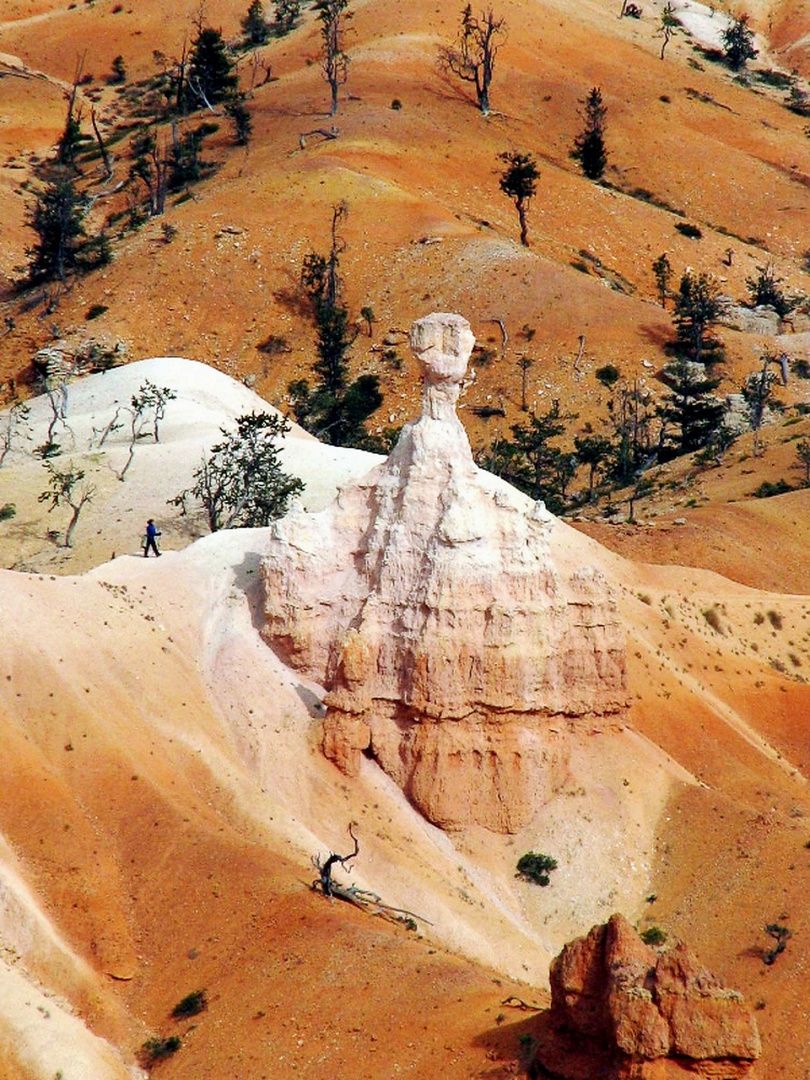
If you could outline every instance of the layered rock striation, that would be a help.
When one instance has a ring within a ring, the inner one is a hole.
[[[675,1080],[679,1077],[736,1080],[746,1074],[761,1050],[755,1019],[738,992],[724,987],[682,943],[660,954],[647,946],[625,918],[616,914],[605,924],[594,927],[588,935],[567,944],[551,966],[552,1007],[541,1027],[534,1076],[572,1080]]]
[[[612,597],[602,576],[586,565],[564,580],[551,562],[548,536],[554,520],[543,507],[476,467],[455,407],[474,340],[468,323],[458,315],[436,314],[414,323],[410,344],[423,369],[424,385],[421,417],[406,426],[391,456],[360,481],[342,490],[331,508],[318,514],[292,513],[275,524],[263,563],[265,595],[264,637],[295,667],[327,688],[323,750],[347,775],[357,774],[363,754],[374,758],[432,823],[448,828],[474,823],[499,831],[516,831],[529,821],[540,800],[551,795],[566,767],[561,728],[574,720],[586,731],[619,721],[626,700],[624,645]]]

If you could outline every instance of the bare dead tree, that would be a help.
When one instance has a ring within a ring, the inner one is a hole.
[[[48,378],[45,384],[45,389],[51,411],[51,418],[49,422],[46,445],[48,447],[53,447],[57,426],[61,425],[63,429],[69,433],[75,442],[75,437],[72,430],[67,422],[68,406],[68,388],[67,379],[63,377],[56,387]]]
[[[221,115],[210,102],[200,79],[193,76],[189,75],[187,79],[187,85],[202,104],[212,115],[217,116]]]
[[[130,438],[128,450],[128,456],[123,468],[118,475],[118,479],[123,483],[134,457],[135,447],[137,442],[149,434],[148,431],[144,431],[147,422],[141,411],[132,410],[130,418]]]
[[[394,907],[383,902],[379,896],[367,890],[360,889],[356,886],[345,886],[335,881],[332,876],[332,869],[339,864],[351,872],[351,867],[346,867],[359,853],[359,842],[350,825],[348,830],[354,846],[353,851],[346,855],[331,853],[322,863],[319,855],[312,858],[313,864],[318,871],[318,876],[312,883],[311,888],[331,899],[339,899],[352,904],[364,911],[405,925],[409,929],[417,929],[417,920],[431,925],[426,919],[406,909]]]
[[[585,344],[585,335],[580,333],[579,338],[579,347],[577,355],[573,367],[575,372],[579,370],[578,366],[580,362],[583,352]]]
[[[547,1007],[544,1005],[534,1005],[527,1002],[521,998],[515,995],[511,995],[501,1001],[502,1006],[518,1009],[522,1011],[542,1011]]]
[[[353,851],[347,855],[340,855],[336,853],[331,853],[324,863],[320,863],[320,857],[316,855],[313,861],[319,872],[319,878],[312,883],[313,890],[322,892],[327,897],[333,897],[335,888],[338,887],[332,878],[332,868],[338,864],[346,868],[347,864],[359,854],[359,842],[352,830],[352,824],[350,824],[348,830],[354,845]]]
[[[472,5],[468,3],[462,12],[457,47],[445,47],[440,50],[440,65],[451,72],[463,81],[471,83],[475,89],[477,104],[483,116],[488,116],[491,110],[490,99],[490,87],[493,75],[496,57],[506,35],[505,18],[495,16],[492,8],[482,12],[479,18],[472,15]]]
[[[59,163],[72,169],[76,168],[75,157],[81,138],[81,106],[77,107],[78,89],[81,82],[86,52],[78,56],[75,63],[73,79],[69,90],[65,91],[67,107],[64,129],[59,139],[57,155]]]
[[[524,412],[528,411],[527,394],[528,371],[534,365],[534,360],[527,356],[523,356],[519,361],[519,365],[521,369],[521,410]]]
[[[160,139],[155,130],[148,130],[138,136],[133,142],[134,161],[130,169],[130,178],[143,184],[147,193],[150,217],[163,215],[167,195],[171,161],[170,151],[167,139]],[[173,137],[176,143],[176,126],[172,125]]]
[[[272,81],[272,65],[265,60],[258,52],[253,52],[251,56],[250,65],[250,77],[249,86],[245,96],[252,98],[256,89],[260,89]],[[259,73],[264,72],[261,81],[259,81]]]
[[[30,407],[16,397],[6,415],[0,435],[0,466],[1,468],[16,439],[20,436],[30,438],[30,425],[29,421]]]
[[[98,448],[102,448],[108,437],[114,432],[121,429],[123,425],[117,422],[121,411],[121,406],[117,406],[112,418],[104,428],[98,429],[93,426],[93,437],[100,435],[98,444]]]
[[[509,337],[503,319],[495,316],[494,318],[487,320],[497,325],[501,332],[502,341],[501,344],[501,357],[504,357],[508,343]]]
[[[348,79],[349,58],[344,50],[347,19],[351,18],[351,12],[347,11],[349,0],[317,0],[312,6],[321,25],[322,43],[322,70],[331,92],[331,108],[330,115],[334,116],[338,110],[338,94],[340,86],[345,84]]]
[[[95,108],[91,108],[91,122],[96,139],[102,158],[105,170],[105,179],[109,181],[113,175],[113,171],[110,156],[101,134],[97,121]]]

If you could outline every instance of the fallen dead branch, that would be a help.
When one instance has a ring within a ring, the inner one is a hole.
[[[510,995],[500,1003],[504,1006],[519,1009],[523,1011],[543,1011],[546,1006],[532,1005],[526,1002],[522,999],[514,995]]]

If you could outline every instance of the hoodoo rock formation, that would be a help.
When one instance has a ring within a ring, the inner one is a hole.
[[[405,427],[391,456],[361,480],[340,491],[334,505],[318,514],[295,511],[275,524],[263,565],[265,596],[264,638],[293,666],[326,688],[323,752],[349,775],[357,773],[363,753],[374,758],[429,820],[447,829],[475,823],[500,832],[521,829],[563,778],[567,723],[589,732],[619,722],[626,703],[624,643],[613,601],[604,578],[586,565],[564,579],[551,562],[548,537],[555,520],[543,507],[477,467],[455,408],[474,341],[468,322],[458,315],[434,314],[414,323],[410,344],[424,371],[422,415]]]
[[[624,916],[614,914],[607,924],[594,927],[587,936],[567,944],[552,964],[550,975],[552,1002],[550,1013],[541,1019],[534,1077],[558,1080],[670,1080],[704,1078],[708,1080],[737,1080],[747,1072],[761,1051],[755,1019],[738,992],[727,988],[703,967],[689,949],[681,943],[661,954],[646,945]]]

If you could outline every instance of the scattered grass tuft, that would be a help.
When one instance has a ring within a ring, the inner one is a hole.
[[[199,989],[189,994],[180,1001],[173,1009],[171,1015],[175,1019],[184,1019],[192,1017],[202,1012],[206,1009],[208,1004],[207,995],[205,989]]]

